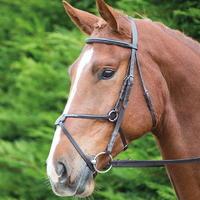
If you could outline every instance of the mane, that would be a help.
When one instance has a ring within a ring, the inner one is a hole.
[[[159,22],[155,22],[161,29],[169,34],[173,37],[182,42],[192,50],[192,51],[200,56],[200,43],[196,41],[190,37],[181,32],[177,30],[172,29]]]
[[[197,41],[186,35],[180,31],[172,29],[164,25],[163,23],[159,22],[153,22],[156,25],[168,34],[181,42],[191,49],[193,52],[199,56],[200,56],[200,43]],[[103,30],[106,32],[111,32],[111,30],[108,25],[104,20],[100,20],[95,24],[94,29],[95,27],[95,32],[98,32]],[[118,11],[119,14],[118,19],[119,20],[125,25],[126,23],[127,25],[129,20],[128,17],[121,12]],[[130,33],[126,31],[127,27],[124,29],[120,30],[123,35],[129,37],[127,38],[131,38],[131,37]],[[148,21],[152,22],[152,21],[151,19],[143,17],[142,20]],[[136,20],[140,20],[138,19],[136,18]]]

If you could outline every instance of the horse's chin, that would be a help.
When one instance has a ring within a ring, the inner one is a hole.
[[[80,175],[76,178],[76,180],[73,185],[68,186],[68,184],[53,183],[51,182],[52,189],[54,193],[58,196],[63,197],[68,197],[72,196],[82,198],[88,197],[88,196],[92,195],[93,192],[95,187],[95,182],[92,173],[91,173],[88,171],[86,171],[86,172]]]
[[[94,183],[92,184],[88,184],[84,186],[84,190],[80,187],[78,188],[74,191],[73,192],[68,190],[67,188],[65,189],[63,188],[62,190],[55,188],[57,187],[52,187],[54,194],[61,197],[70,197],[75,196],[73,197],[83,198],[91,196],[94,190],[95,185]]]
[[[92,180],[92,182],[88,184],[86,184],[84,190],[80,189],[81,190],[78,189],[76,194],[75,195],[76,197],[83,198],[91,196],[94,190],[95,186],[94,180]]]

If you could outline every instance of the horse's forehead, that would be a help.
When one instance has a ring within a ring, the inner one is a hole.
[[[91,60],[94,53],[94,48],[92,47],[87,47],[83,53],[81,55],[79,59],[78,65],[79,67],[80,68],[87,65]]]
[[[88,69],[93,66],[91,63],[94,63],[94,65],[99,66],[106,64],[110,66],[118,64],[120,60],[122,60],[127,57],[129,50],[130,49],[125,49],[117,46],[115,45],[108,45],[100,43],[94,43],[92,44],[86,44],[79,57],[74,64],[73,64],[71,68],[75,67],[76,69],[76,73],[79,68],[80,68],[82,72],[84,69]],[[120,40],[128,42],[127,38],[125,39],[121,36],[110,31],[105,29],[98,32],[92,34],[91,37],[98,38],[105,38],[117,40]],[[83,66],[85,67],[82,69],[82,65]]]

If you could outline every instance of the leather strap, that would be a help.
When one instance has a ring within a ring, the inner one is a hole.
[[[155,128],[157,124],[156,115],[153,105],[152,101],[147,88],[146,88],[143,77],[140,64],[138,58],[137,54],[136,57],[136,61],[138,72],[139,74],[142,87],[145,100],[147,104],[147,106],[150,112],[152,120],[152,129],[154,129]]]
[[[122,141],[122,142],[126,142],[123,140],[126,140],[124,136],[122,136],[123,134],[123,132],[120,132],[120,130],[121,125],[126,107],[127,107],[130,94],[134,79],[134,70],[136,59],[136,55],[138,39],[136,24],[131,19],[132,38],[132,46],[136,47],[135,48],[131,48],[131,52],[130,61],[128,69],[128,74],[125,79],[124,83],[121,90],[122,92],[120,95],[119,101],[118,101],[116,106],[119,111],[119,116],[117,121],[113,132],[110,140],[108,144],[106,149],[106,153],[111,154],[113,148],[118,134],[120,133]],[[124,149],[127,149],[127,143],[124,147]],[[109,39],[110,40],[107,39],[107,41],[113,41]],[[117,45],[116,42],[115,45]]]
[[[128,167],[134,168],[138,168],[138,167],[142,168],[147,167],[147,168],[152,167],[163,167],[167,165],[176,165],[185,164],[198,163],[200,162],[200,157],[195,157],[193,158],[181,159],[163,160],[115,160],[110,163],[113,165],[111,166],[119,168],[124,167],[130,168]]]
[[[109,120],[110,117],[109,114],[105,115],[99,115],[83,114],[63,114],[56,120],[55,125],[59,125],[60,122],[64,122],[66,119],[67,118],[77,118],[86,119],[90,119],[97,120],[95,119],[100,120]]]
[[[107,154],[111,154],[112,152],[113,147],[115,143],[117,136],[119,133],[120,127],[123,119],[124,113],[124,109],[122,106],[121,109],[119,113],[119,116],[117,120],[115,125],[114,130],[112,133],[111,138],[107,146],[106,151]]]
[[[89,38],[84,41],[88,44],[97,43],[112,45],[114,45],[119,46],[125,48],[133,49],[137,50],[137,46],[135,44],[131,44],[123,41],[116,40],[104,38]]]
[[[121,126],[119,130],[121,140],[123,145],[123,151],[127,150],[128,146],[125,136],[122,129],[121,130]]]
[[[92,165],[91,161],[85,154],[76,142],[72,136],[65,127],[63,122],[60,122],[59,125],[61,127],[63,132],[69,140],[79,154],[85,162],[91,171],[93,172],[97,171],[94,168],[93,163]]]

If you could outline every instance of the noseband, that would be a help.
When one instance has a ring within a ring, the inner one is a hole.
[[[79,154],[85,162],[89,168],[94,174],[99,173],[105,173],[109,171],[113,167],[159,167],[171,164],[178,164],[192,162],[200,162],[200,158],[181,159],[173,160],[144,161],[130,160],[113,160],[111,153],[118,135],[120,136],[122,143],[124,147],[123,150],[127,150],[128,146],[124,135],[121,126],[125,110],[128,104],[130,93],[134,80],[134,71],[135,66],[137,67],[143,91],[144,97],[151,115],[152,121],[152,128],[155,128],[157,123],[156,119],[156,115],[153,106],[152,101],[144,82],[142,74],[140,65],[137,57],[138,43],[138,34],[136,25],[133,19],[130,19],[131,24],[132,36],[132,44],[122,41],[104,38],[90,38],[86,40],[87,44],[99,43],[103,44],[119,46],[123,48],[127,48],[131,50],[131,54],[126,76],[124,79],[119,96],[114,107],[108,113],[104,115],[84,114],[62,114],[56,121],[55,125],[60,126],[63,132]],[[108,121],[115,124],[112,134],[105,151],[99,153],[95,156],[89,156],[85,154],[77,143],[64,125],[65,120],[69,118],[89,119],[94,120],[101,120]],[[104,155],[109,157],[109,161],[108,165],[106,169],[101,171],[97,167],[97,162],[100,156]]]

